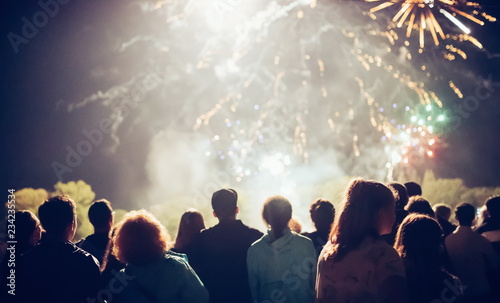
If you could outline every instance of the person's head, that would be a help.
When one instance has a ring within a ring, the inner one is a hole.
[[[278,239],[282,234],[283,236],[283,231],[287,228],[292,216],[292,207],[290,202],[286,198],[282,196],[276,195],[268,198],[265,202],[263,206],[262,214],[264,222],[269,226]]]
[[[129,264],[144,264],[162,257],[168,248],[169,236],[164,226],[150,213],[144,210],[132,211],[126,214],[121,221],[117,225],[116,233],[113,239],[113,253],[119,261]]]
[[[41,237],[41,229],[40,222],[36,216],[30,211],[26,210],[22,210],[15,213],[15,227],[16,225],[15,234],[15,239],[18,245],[26,249],[36,246],[39,241]],[[7,222],[8,226],[11,223]]]
[[[433,210],[435,213],[436,218],[439,219],[439,218],[444,220],[449,221],[449,220],[451,216],[451,207],[448,205],[443,203],[439,203],[439,204],[434,205]]]
[[[474,206],[468,203],[461,203],[456,207],[455,212],[455,216],[461,227],[462,226],[472,226],[472,224],[476,216],[476,210]]]
[[[486,200],[485,204],[489,214],[490,218],[494,220],[500,220],[500,196],[492,196]]]
[[[403,184],[406,187],[407,191],[409,197],[416,196],[420,196],[422,195],[422,191],[421,187],[418,183],[414,182],[407,182]]]
[[[408,215],[403,221],[399,227],[396,235],[396,239],[394,247],[402,259],[405,266],[406,272],[407,285],[412,289],[412,296],[414,296],[415,302],[430,302],[436,292],[434,286],[439,285],[443,282],[444,260],[444,252],[445,252],[443,240],[444,235],[440,225],[434,218],[421,214],[414,213]]]
[[[74,201],[67,195],[60,195],[46,200],[39,207],[38,212],[40,221],[44,230],[50,235],[68,241],[72,240],[76,231],[76,206]]]
[[[338,220],[336,222],[330,236],[330,240],[333,244],[332,251],[328,254],[339,260],[359,245],[367,236],[377,237],[381,235],[390,233],[395,219],[395,200],[394,193],[386,186],[378,182],[365,180],[361,178],[356,178],[351,181],[346,190],[345,197],[342,210]]]
[[[396,182],[392,182],[386,185],[388,186],[388,187],[397,192],[396,203],[396,208],[399,209],[404,209],[404,208],[407,204],[409,199],[407,189],[403,184]]]
[[[333,205],[330,201],[323,199],[318,199],[312,203],[310,207],[310,216],[315,226],[318,231],[327,231],[329,232],[334,221],[335,213],[335,209]]]
[[[429,202],[420,196],[412,196],[414,197],[410,197],[409,202],[407,206],[407,211],[410,213],[417,213],[427,215],[433,218],[435,217],[435,214]]]
[[[190,244],[193,238],[198,234],[205,228],[204,220],[202,215],[199,211],[194,209],[190,209],[183,214],[180,221],[177,237],[175,243],[175,249],[182,251],[187,248]]]
[[[439,271],[441,257],[444,252],[443,241],[443,232],[439,224],[435,219],[423,214],[414,213],[408,215],[399,226],[396,237],[395,248],[408,266],[416,267],[421,266],[427,266]]]
[[[94,227],[96,233],[99,232],[104,232],[109,233],[113,224],[113,211],[110,202],[105,199],[101,199],[93,202],[89,209],[88,214],[89,220]]]
[[[299,234],[302,232],[302,224],[295,218],[291,218],[288,224],[288,225],[291,230],[292,231]]]
[[[220,220],[235,219],[238,212],[237,202],[238,196],[235,190],[227,188],[229,189],[222,189],[215,192],[212,196],[211,202],[213,210],[214,215]]]

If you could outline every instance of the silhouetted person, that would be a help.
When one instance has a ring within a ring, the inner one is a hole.
[[[280,302],[295,303],[314,303],[314,293],[317,258],[315,249],[311,240],[292,231],[288,226],[292,216],[292,207],[289,201],[281,196],[272,196],[265,201],[263,208],[262,215],[265,222],[269,228],[266,235],[254,243],[248,250],[247,263],[250,287],[253,302],[274,302],[279,296]]]
[[[410,197],[409,202],[406,208],[407,211],[411,214],[411,213],[415,213],[427,215],[432,218],[435,218],[435,214],[429,202],[423,198],[419,196],[414,196]]]
[[[210,303],[231,303],[238,302],[245,303],[250,302],[250,293],[246,263],[247,251],[251,244],[264,235],[259,231],[243,224],[236,216],[239,210],[237,206],[237,193],[232,189],[221,189],[213,194],[211,201],[214,215],[220,221],[217,225],[202,231],[195,241],[193,253],[190,257],[190,262],[210,293]]]
[[[397,196],[395,202],[396,203],[395,214],[395,221],[393,225],[391,233],[386,235],[382,236],[387,243],[392,246],[394,245],[397,230],[399,226],[407,215],[408,215],[408,211],[404,210],[407,204],[409,199],[406,187],[402,184],[397,182],[392,182],[386,185],[395,192],[396,190]]]
[[[483,224],[477,228],[477,232],[487,238],[492,244],[498,256],[500,257],[500,196],[489,197],[485,203],[487,211],[488,211],[489,217],[485,219]]]
[[[104,254],[102,263],[100,264],[100,268],[103,279],[106,285],[112,280],[121,269],[125,268],[126,264],[122,262],[120,262],[112,252],[113,252],[114,243],[112,239],[113,239],[116,234],[116,226],[111,229],[110,235],[111,239],[108,244],[108,245]]]
[[[422,189],[420,185],[418,183],[409,181],[411,182],[408,182],[404,183],[405,188],[406,187],[408,195],[410,198],[414,196],[421,196],[422,194]]]
[[[454,231],[457,227],[456,225],[452,224],[449,220],[451,216],[451,209],[449,205],[442,203],[434,205],[433,209],[435,213],[435,217],[438,222],[442,228],[445,237],[446,237]]]
[[[205,225],[204,220],[202,215],[199,211],[194,209],[190,209],[183,214],[180,221],[179,226],[177,237],[174,246],[172,250],[179,253],[184,253],[189,257],[191,254],[194,239],[199,235],[201,231],[205,229]]]
[[[312,203],[309,210],[311,219],[316,229],[314,232],[305,232],[301,234],[305,236],[312,240],[314,246],[318,256],[326,243],[327,243],[329,235],[330,234],[335,215],[335,209],[333,205],[330,201],[323,199],[318,199]]]
[[[23,254],[34,248],[38,243],[41,237],[41,229],[40,222],[36,216],[31,212],[27,210],[14,212],[14,215],[9,215],[7,218],[7,231],[12,231],[7,233],[7,241],[16,241],[16,244],[10,244],[6,247],[9,248],[0,265],[0,302],[6,302],[14,299],[13,292],[14,285],[9,286],[10,282],[10,269],[15,269],[15,261]],[[11,290],[11,294],[7,293]]]
[[[475,231],[485,237],[489,240],[496,254],[497,258],[497,264],[500,264],[500,196],[494,196],[487,199],[485,203],[486,209],[488,216],[483,222]],[[493,294],[495,302],[500,302],[500,269],[497,269],[492,277],[492,280],[495,286],[493,290]]]
[[[105,199],[94,201],[89,209],[88,214],[89,220],[94,228],[94,233],[91,235],[77,242],[76,245],[86,251],[92,254],[102,264],[104,255],[106,251],[108,244],[110,241],[110,232],[113,225],[113,211],[110,202]]]
[[[488,278],[490,274],[497,266],[497,262],[495,253],[490,243],[487,239],[473,231],[471,227],[476,215],[476,210],[471,204],[463,203],[456,207],[455,216],[460,225],[456,230],[445,239],[445,244],[453,269],[453,273],[460,279],[464,286],[465,302],[482,302],[487,303],[492,301],[490,293],[491,287]]]
[[[463,297],[462,287],[459,280],[444,269],[444,252],[443,233],[439,224],[435,219],[423,214],[414,213],[408,215],[401,224],[399,228],[396,240],[395,247],[402,258],[406,268],[406,276],[410,295],[409,295],[411,303],[436,302],[444,298],[451,302],[462,303]]]
[[[394,223],[395,211],[395,199],[392,191],[381,183],[356,178],[352,180],[346,189],[345,198],[340,216],[334,225],[329,241],[325,246],[319,258],[316,295],[316,303],[345,302],[379,302],[400,303],[407,302],[407,296],[404,266],[397,252],[379,236],[390,232]]]
[[[114,239],[113,254],[122,262],[127,264],[124,270],[119,273],[116,278],[117,281],[126,281],[121,291],[117,292],[113,298],[113,302],[120,303],[144,303],[167,302],[200,303],[208,302],[208,293],[197,275],[185,260],[167,253],[169,238],[167,230],[153,215],[145,210],[128,212],[118,225]]]
[[[19,258],[16,264],[16,299],[20,302],[80,303],[88,299],[96,300],[98,293],[104,286],[102,282],[97,260],[90,254],[79,248],[71,242],[76,230],[76,215],[75,202],[68,196],[63,195],[48,199],[38,208],[39,218],[45,232],[39,244],[34,248]]]

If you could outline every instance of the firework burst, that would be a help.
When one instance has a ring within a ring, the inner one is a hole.
[[[367,2],[382,2],[369,11],[373,13],[396,5],[401,7],[392,19],[390,27],[394,27],[401,28],[406,26],[406,37],[409,38],[414,30],[419,34],[419,44],[422,49],[425,45],[425,39],[424,34],[426,31],[430,33],[435,45],[439,45],[439,39],[443,40],[447,37],[442,28],[438,20],[442,15],[461,30],[464,34],[469,35],[471,31],[460,19],[466,19],[482,26],[485,22],[481,19],[492,22],[497,19],[481,11],[481,7],[478,3],[460,0],[385,0],[364,0]]]

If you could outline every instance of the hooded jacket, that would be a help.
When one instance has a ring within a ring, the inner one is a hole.
[[[281,238],[275,239],[271,229],[263,237],[252,244],[248,251],[247,262],[249,281],[253,302],[263,302],[267,300],[270,302],[305,303],[314,302],[314,292],[316,271],[317,255],[312,241],[306,237],[297,234],[290,231],[288,227]]]

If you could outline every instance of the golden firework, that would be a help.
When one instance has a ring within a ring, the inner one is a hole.
[[[421,48],[424,48],[425,41],[424,36],[425,31],[430,32],[435,45],[439,45],[439,38],[444,39],[446,37],[436,17],[437,14],[443,15],[466,34],[470,34],[470,29],[465,26],[457,17],[458,15],[483,26],[485,22],[475,17],[480,15],[488,21],[495,21],[496,19],[484,13],[479,14],[480,4],[461,0],[370,0],[364,0],[367,2],[383,2],[369,10],[373,13],[397,4],[402,6],[392,19],[391,26],[395,26],[399,28],[406,26],[406,37],[410,37],[414,30],[419,33],[419,43]],[[472,9],[471,13],[467,12]]]

